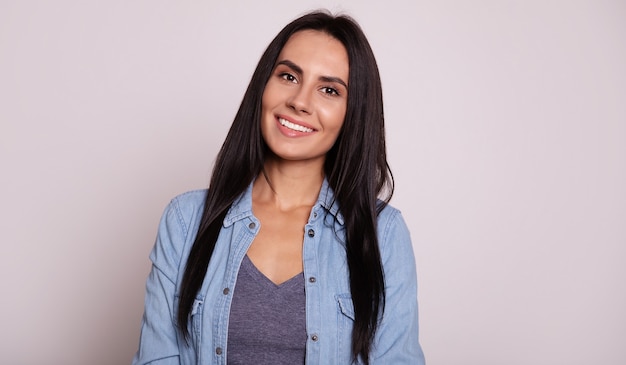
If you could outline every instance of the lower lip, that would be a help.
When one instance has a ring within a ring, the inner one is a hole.
[[[294,138],[295,137],[303,137],[312,135],[315,132],[302,132],[293,130],[282,125],[278,119],[279,118],[276,118],[276,122],[279,130],[283,135]]]

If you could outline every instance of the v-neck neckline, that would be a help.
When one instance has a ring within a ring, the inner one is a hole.
[[[299,278],[303,278],[303,272],[301,272],[283,282],[279,284],[275,283],[259,270],[248,256],[249,255],[245,255],[242,263],[242,267],[249,274],[259,283],[269,288],[278,289],[289,288],[297,286],[299,283]]]

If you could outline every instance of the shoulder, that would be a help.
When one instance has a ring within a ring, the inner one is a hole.
[[[409,260],[414,261],[413,249],[409,230],[401,211],[390,205],[386,205],[383,210],[379,213],[377,221],[377,226],[380,251],[383,261],[396,260],[404,261]]]
[[[194,218],[199,214],[201,215],[204,207],[204,204],[207,191],[205,188],[201,190],[195,190],[186,192],[173,197],[166,207],[162,217],[161,224],[168,223],[169,225],[177,223],[186,226]]]
[[[207,189],[199,189],[182,193],[176,196],[171,200],[170,205],[176,207],[176,209],[189,210],[203,209],[207,193]]]
[[[201,219],[204,208],[204,202],[206,197],[207,189],[195,190],[180,194],[174,197],[166,207],[161,220],[161,225],[166,224],[169,228],[173,228],[175,225],[179,225],[181,229],[183,229],[185,235],[189,234],[189,229],[194,225],[195,221],[199,221]]]
[[[409,232],[403,217],[401,211],[389,204],[387,204],[378,215],[377,220],[378,230],[380,238],[385,239],[389,234],[396,233],[394,234],[404,233],[408,234]],[[383,204],[380,201],[379,204]]]
[[[158,268],[174,281],[180,260],[185,257],[190,248],[198,229],[204,208],[204,202],[207,190],[196,190],[181,194],[173,198],[167,206],[164,211],[159,224],[156,242],[150,255],[151,260],[155,265]]]

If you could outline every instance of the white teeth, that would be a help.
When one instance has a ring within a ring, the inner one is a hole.
[[[288,121],[282,118],[278,118],[279,121],[281,125],[293,130],[301,132],[309,133],[314,131],[313,129],[302,126]]]

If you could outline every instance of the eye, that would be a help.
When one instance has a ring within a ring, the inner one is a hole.
[[[339,92],[335,89],[331,87],[322,87],[321,90],[324,94],[331,96],[338,96],[339,94]]]
[[[297,80],[295,76],[289,73],[285,72],[284,73],[280,73],[279,76],[280,77],[285,80],[289,82],[296,83],[297,83]]]

